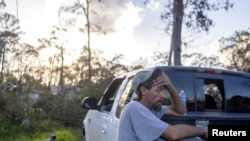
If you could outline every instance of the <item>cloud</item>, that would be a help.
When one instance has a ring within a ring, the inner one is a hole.
[[[142,8],[136,6],[129,0],[105,0],[102,2],[92,1],[90,7],[92,11],[90,17],[91,23],[98,25],[104,30],[112,31],[105,35],[92,33],[91,36],[92,44],[91,42],[91,47],[104,51],[104,57],[110,59],[116,54],[129,54],[126,58],[125,63],[135,59],[132,58],[138,55],[139,50],[134,42],[134,32],[135,27],[141,23],[143,17],[140,16],[140,12],[142,12]],[[19,2],[19,16],[21,23],[22,30],[27,33],[22,38],[27,42],[33,44],[37,41],[37,38],[48,37],[52,26],[54,25],[58,25],[59,20],[58,13],[60,6],[72,4],[73,0],[62,0],[58,1],[44,0],[27,0]],[[86,36],[78,33],[76,29],[69,31],[68,35],[65,35],[68,40],[67,47],[75,50],[73,54],[77,52],[76,50],[81,48],[83,43],[86,43]],[[85,23],[85,18],[86,17],[82,16],[76,20],[76,27],[84,27]],[[11,5],[10,12],[15,13],[14,1],[7,1]],[[73,18],[69,15],[65,14],[61,16],[68,16],[68,18]]]
[[[126,56],[124,61],[123,59],[123,64],[129,64],[136,57],[138,57],[138,51],[141,51],[137,48],[133,38],[134,38],[134,32],[135,27],[139,25],[141,23],[142,19],[139,14],[142,10],[142,9],[138,7],[133,5],[131,1],[125,0],[112,0],[108,2],[110,3],[103,3],[102,7],[99,12],[99,17],[97,13],[96,15],[98,16],[93,16],[92,22],[99,23],[99,25],[103,27],[101,28],[108,29],[112,29],[113,32],[111,32],[107,34],[102,36],[98,35],[94,35],[92,34],[92,47],[96,48],[100,50],[104,51],[104,57],[108,59],[112,59],[113,58],[115,54],[123,54]]]
[[[107,33],[108,32],[114,32],[128,26],[134,26],[138,24],[141,20],[138,14],[142,9],[138,7],[134,6],[130,0],[105,0],[100,2],[98,1],[91,1],[89,8],[90,8],[90,16],[89,14],[90,21],[91,25],[92,23],[92,28],[95,27],[95,30],[103,31]],[[71,23],[72,23],[77,27],[81,28],[85,27],[86,22],[86,18],[84,13],[82,9],[81,8],[75,13],[79,14],[72,17],[70,19],[70,16],[64,13],[64,17],[68,16]],[[83,3],[84,4],[80,4],[85,7],[87,5]],[[73,5],[72,2],[71,5]],[[77,19],[76,21],[74,20]]]
[[[142,9],[134,5],[131,1],[127,0],[108,0],[110,1],[99,2],[93,1],[90,6],[91,10],[90,21],[93,24],[100,26],[102,29],[107,31],[107,34],[91,33],[91,49],[97,49],[103,51],[103,56],[107,59],[112,59],[115,55],[122,54],[126,56],[122,63],[127,64],[134,60],[135,57],[138,57],[138,53],[140,48],[137,48],[133,38],[134,38],[135,28],[137,26],[141,23],[142,19],[139,14],[142,10]],[[75,57],[78,56],[80,51],[77,51],[84,45],[82,44],[87,42],[86,33],[82,34],[77,33],[77,28],[81,28],[85,27],[86,21],[85,17],[82,12],[81,15],[82,16],[70,15],[64,13],[63,17],[67,16],[72,22],[73,18],[78,18],[73,22],[74,26],[72,30],[68,30],[69,32],[67,36],[69,40],[67,45],[72,55],[73,53]]]
[[[158,0],[150,0],[147,5],[148,8],[153,11],[158,9],[160,6],[160,4],[164,4],[162,3]]]

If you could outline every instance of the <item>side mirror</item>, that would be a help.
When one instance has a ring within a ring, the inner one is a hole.
[[[82,102],[82,107],[86,109],[97,109],[97,99],[92,97],[85,97]]]

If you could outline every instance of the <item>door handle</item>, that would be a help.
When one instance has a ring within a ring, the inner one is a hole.
[[[102,129],[102,133],[105,134],[106,134],[106,130],[104,129]]]
[[[105,134],[106,134],[106,130],[107,126],[105,125],[103,125],[102,129],[102,133]]]

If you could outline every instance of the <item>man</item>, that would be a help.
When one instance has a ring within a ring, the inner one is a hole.
[[[119,124],[118,133],[118,141],[152,141],[161,140],[158,138],[163,138],[169,140],[178,140],[189,137],[193,137],[197,140],[196,136],[203,137],[207,138],[207,128],[193,126],[182,124],[175,125],[171,125],[159,119],[165,114],[178,116],[186,114],[186,109],[181,100],[180,96],[168,77],[164,72],[159,69],[152,69],[138,72],[135,76],[132,83],[133,89],[137,95],[137,100],[133,101],[126,105],[122,112]],[[165,89],[169,92],[171,99],[171,106],[163,106],[162,104],[165,98]]]

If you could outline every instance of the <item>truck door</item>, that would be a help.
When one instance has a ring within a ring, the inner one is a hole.
[[[91,110],[86,120],[88,123],[88,130],[87,137],[86,135],[88,141],[107,141],[107,133],[109,133],[109,126],[111,121],[112,123],[112,119],[111,110],[115,101],[116,96],[122,83],[124,79],[125,78],[118,78],[114,80],[113,80],[109,86],[105,91],[98,104],[98,110]]]
[[[130,98],[129,100],[128,97],[129,93],[131,96],[132,92],[131,88],[132,82],[130,77],[129,79],[125,79],[122,84],[120,88],[118,94],[117,92],[115,103],[113,105],[112,109],[110,113],[110,117],[107,127],[108,130],[106,134],[107,134],[107,141],[113,141],[117,140],[117,135],[119,123],[120,114],[123,108],[122,108],[126,103],[130,102]]]

